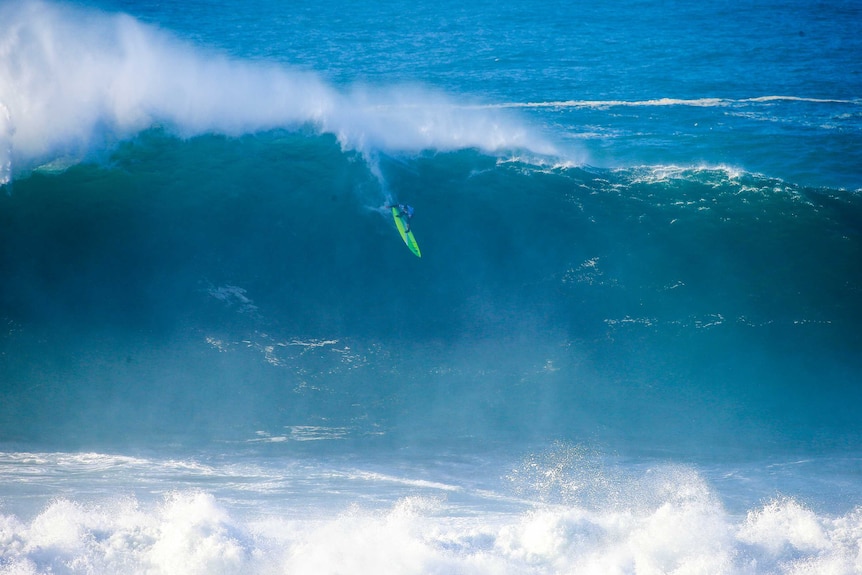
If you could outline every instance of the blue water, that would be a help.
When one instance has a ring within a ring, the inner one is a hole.
[[[862,572],[862,386],[862,42],[858,2],[469,3],[153,2],[0,2],[0,574],[73,573],[611,573],[846,574]],[[421,259],[403,245],[385,205],[409,202]]]

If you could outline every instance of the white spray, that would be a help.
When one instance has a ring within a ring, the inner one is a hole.
[[[1,178],[65,157],[71,163],[153,126],[160,126],[184,138],[211,132],[234,136],[261,130],[310,126],[321,132],[336,134],[343,147],[361,152],[475,148],[488,152],[519,149],[544,154],[554,150],[505,111],[457,106],[450,98],[419,87],[395,86],[385,88],[357,87],[342,92],[322,81],[317,75],[278,65],[238,60],[200,49],[125,15],[114,15],[34,0],[0,3],[0,170]]]

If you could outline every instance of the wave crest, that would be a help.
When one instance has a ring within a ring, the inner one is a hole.
[[[36,1],[0,4],[0,19],[5,23],[0,38],[0,171],[7,182],[13,170],[24,170],[65,156],[77,161],[88,153],[155,125],[162,125],[186,137],[210,132],[237,135],[275,128],[297,128],[305,126],[337,135],[343,146],[364,152],[475,148],[487,151],[526,149],[541,153],[554,153],[553,147],[504,110],[471,110],[456,104],[450,97],[417,86],[354,87],[341,92],[314,74],[272,64],[239,60],[203,50],[125,15],[108,14]]]

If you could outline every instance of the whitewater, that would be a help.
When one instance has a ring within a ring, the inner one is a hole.
[[[316,131],[335,134],[343,147],[367,152],[440,150],[475,147],[487,151],[523,148],[546,154],[554,149],[536,138],[528,142],[527,129],[496,114],[468,114],[443,94],[406,85],[378,87],[359,84],[342,91],[325,82],[316,74],[273,64],[237,62],[217,53],[198,52],[165,32],[145,26],[125,15],[90,14],[83,19],[70,7],[29,2],[4,4],[5,38],[3,48],[2,118],[4,182],[8,182],[15,170],[26,170],[59,158],[78,162],[93,150],[160,124],[182,137],[213,133],[235,136],[278,127],[293,129],[310,126]]]
[[[853,574],[862,572],[862,388],[862,196],[862,42],[856,29],[862,15],[857,2],[618,3],[584,6],[563,2],[344,3],[196,0],[181,4],[127,0],[50,1],[0,1],[0,575],[207,573]],[[405,249],[386,205],[409,202],[421,260]]]

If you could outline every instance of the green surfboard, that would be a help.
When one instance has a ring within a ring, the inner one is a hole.
[[[392,207],[392,212],[395,222],[395,224],[402,238],[407,246],[417,257],[422,257],[419,248],[412,231],[407,231],[403,220],[400,216],[399,211],[397,207]]]

